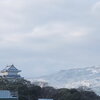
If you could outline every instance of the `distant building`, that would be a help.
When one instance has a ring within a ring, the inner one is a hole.
[[[1,76],[8,79],[17,79],[22,77],[17,73],[21,72],[21,70],[18,70],[14,65],[10,65],[10,66],[5,67],[5,69],[1,70]]]
[[[0,100],[18,100],[18,96],[12,95],[14,94],[7,90],[0,90]]]
[[[42,98],[37,99],[40,100],[52,100],[54,99]]]

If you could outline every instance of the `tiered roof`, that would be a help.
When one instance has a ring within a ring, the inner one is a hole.
[[[13,65],[11,65],[6,67],[0,72],[21,72],[21,70],[19,70]]]

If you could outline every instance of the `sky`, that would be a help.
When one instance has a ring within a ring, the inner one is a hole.
[[[98,0],[0,0],[0,69],[4,68],[6,65],[10,65],[13,64],[18,68],[22,70],[22,75],[26,77],[35,77],[50,74],[60,70],[71,68],[96,66],[100,65],[100,10],[100,1]]]

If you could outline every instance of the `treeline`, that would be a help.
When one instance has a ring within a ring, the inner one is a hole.
[[[26,86],[26,88],[24,87],[21,88],[19,92],[20,96],[19,94],[19,99],[22,100],[38,100],[38,98],[51,98],[55,100],[100,100],[100,97],[96,95],[93,91],[86,91],[80,90],[82,91],[75,89],[68,89],[64,88],[60,89],[56,89],[52,87],[47,87],[41,88],[38,86],[34,86],[34,85],[32,86],[27,88]]]
[[[6,79],[0,78],[0,90],[5,90],[18,91],[19,99],[20,100],[38,100],[38,98],[51,98],[55,100],[100,100],[100,96],[98,96],[92,91],[85,90],[81,89],[65,89],[67,88],[56,89],[52,87],[44,87],[42,88],[33,84],[32,85],[29,81],[22,79],[21,80],[9,81]]]

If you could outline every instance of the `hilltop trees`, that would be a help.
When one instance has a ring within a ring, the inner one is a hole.
[[[26,87],[31,85],[32,84],[28,81],[24,79],[17,79],[13,81],[11,80],[9,80],[5,78],[0,77],[0,90],[7,90],[18,91],[19,88],[23,86],[27,86]]]
[[[100,100],[100,97],[95,94],[94,92],[88,91],[79,91],[76,89],[58,89],[56,95],[54,95],[54,100]]]
[[[28,81],[23,79],[19,79],[14,81],[10,81],[6,79],[3,79],[1,76],[0,79],[0,90],[6,90],[17,91],[19,96],[19,100],[38,100],[38,98],[51,98],[55,100],[100,100],[100,97],[95,94],[94,92],[89,90],[88,92],[87,88],[85,91],[82,87],[82,89],[68,89],[64,88],[60,89],[56,89],[52,87],[44,87],[42,88],[33,84],[32,84]]]

